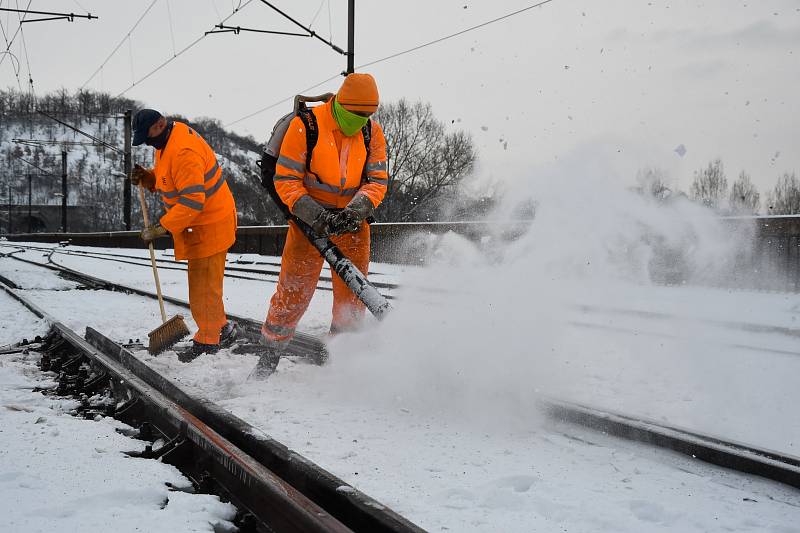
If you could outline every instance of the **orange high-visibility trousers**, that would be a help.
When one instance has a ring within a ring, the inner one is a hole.
[[[224,270],[227,250],[211,256],[188,260],[189,302],[192,316],[198,326],[198,330],[194,337],[195,341],[206,344],[218,344],[220,339],[220,330],[227,323],[223,302],[223,290]]]
[[[318,251],[294,223],[290,222],[287,237],[282,256],[282,261],[278,284],[275,292],[271,299],[269,310],[262,332],[267,338],[277,341],[290,339],[293,335],[297,324],[306,310],[315,291],[324,260]],[[350,329],[357,325],[364,316],[365,306],[338,275],[333,272],[333,301],[331,329],[333,333]],[[366,275],[369,266],[370,244],[370,227],[365,221],[357,233],[332,236],[332,240],[360,271]]]

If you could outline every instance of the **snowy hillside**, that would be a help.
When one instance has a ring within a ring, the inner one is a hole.
[[[115,99],[102,94],[82,92],[73,96],[63,92],[38,99],[35,111],[26,95],[12,91],[0,91],[0,161],[3,183],[0,200],[4,204],[28,204],[28,174],[31,174],[31,200],[34,205],[60,204],[62,164],[61,152],[66,149],[68,160],[68,204],[86,207],[87,226],[99,230],[123,230],[123,190],[120,178],[112,176],[111,171],[123,171],[124,111],[128,109],[136,110],[146,105],[125,99]],[[255,163],[259,156],[259,147],[255,140],[226,132],[216,121],[202,118],[194,121],[176,115],[174,118],[188,123],[205,137],[215,151],[236,199],[241,225],[274,223],[280,219],[261,186]],[[152,163],[152,149],[143,145],[133,149],[133,161],[146,166]],[[89,136],[83,135],[37,112],[41,111],[80,130]],[[137,202],[133,202],[133,225],[139,225],[140,217]]]

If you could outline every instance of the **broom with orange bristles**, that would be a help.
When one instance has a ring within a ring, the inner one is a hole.
[[[155,355],[169,348],[190,333],[182,315],[179,314],[169,319],[167,319],[156,262],[152,240],[149,244],[149,249],[161,315],[163,323],[148,334],[149,339],[148,350],[149,353]],[[143,185],[140,183],[138,188],[141,206],[145,227],[150,227],[149,219],[146,207]]]

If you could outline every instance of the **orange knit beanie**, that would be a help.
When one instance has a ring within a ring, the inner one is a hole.
[[[377,109],[379,102],[379,95],[376,83],[374,79],[370,74],[360,73],[350,73],[345,79],[337,94],[336,98],[340,105],[349,111],[354,112],[359,112],[374,113]]]

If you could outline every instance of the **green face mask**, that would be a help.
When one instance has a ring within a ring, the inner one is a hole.
[[[339,104],[338,100],[334,100],[332,108],[334,118],[345,136],[350,136],[354,135],[365,126],[369,118],[361,116],[349,111]]]

